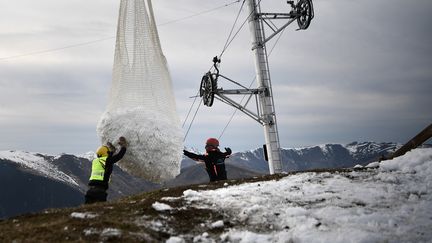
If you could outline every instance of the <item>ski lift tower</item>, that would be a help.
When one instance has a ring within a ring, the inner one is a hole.
[[[203,99],[204,104],[208,106],[212,106],[214,97],[238,109],[263,125],[264,130],[266,155],[269,163],[269,168],[270,174],[278,173],[282,172],[281,152],[272,90],[266,45],[267,42],[277,35],[293,22],[297,20],[299,30],[304,30],[308,28],[314,15],[312,0],[307,0],[287,1],[287,6],[292,9],[287,13],[262,13],[260,4],[262,0],[246,0],[249,10],[249,17],[248,21],[252,40],[252,48],[255,58],[256,79],[258,85],[257,89],[249,89],[235,81],[226,77],[219,73],[218,64],[221,60],[216,57],[213,60],[216,73],[209,72],[204,75],[201,82],[200,95]],[[217,87],[217,82],[219,77],[225,78],[244,89],[236,89],[226,90]],[[244,106],[227,97],[227,95],[246,95],[251,95]],[[255,113],[245,107],[254,94],[257,101],[257,112]],[[271,21],[282,20],[288,21],[279,27],[278,27]],[[273,33],[266,37],[265,32],[266,29],[270,29]]]

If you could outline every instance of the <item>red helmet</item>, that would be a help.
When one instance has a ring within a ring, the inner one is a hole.
[[[219,141],[215,138],[209,138],[208,140],[207,138],[206,145],[211,145],[216,147],[219,146]]]

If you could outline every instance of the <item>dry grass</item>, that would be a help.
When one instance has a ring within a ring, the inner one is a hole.
[[[180,235],[184,238],[192,241],[194,236],[207,232],[210,235],[219,235],[223,229],[210,227],[211,222],[223,220],[225,225],[230,226],[236,225],[222,213],[209,209],[199,209],[185,205],[184,200],[162,201],[175,209],[167,211],[157,211],[153,209],[152,204],[164,197],[180,197],[186,189],[199,190],[207,190],[223,187],[226,182],[231,185],[257,181],[276,180],[292,174],[286,174],[268,175],[246,179],[215,182],[206,184],[164,189],[123,198],[116,201],[82,206],[74,208],[48,210],[42,213],[25,215],[0,221],[0,242],[95,242],[99,241],[108,242],[159,242],[167,240],[173,235]],[[71,217],[72,212],[79,212],[97,214],[97,217],[84,219]],[[315,170],[312,172],[336,172],[347,171],[343,170]]]

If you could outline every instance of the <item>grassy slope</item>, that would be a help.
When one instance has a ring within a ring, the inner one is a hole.
[[[226,226],[233,226],[236,222],[230,222],[230,218],[224,217],[223,212],[217,212],[210,209],[197,209],[193,207],[186,207],[184,200],[178,200],[171,202],[162,201],[172,206],[174,210],[160,212],[152,208],[152,204],[164,197],[180,197],[185,189],[200,190],[208,190],[223,187],[225,182],[231,185],[249,182],[279,179],[290,174],[270,175],[246,179],[225,181],[159,190],[123,198],[113,202],[84,205],[74,208],[48,210],[42,213],[25,215],[0,221],[0,242],[63,242],[67,241],[76,242],[91,241],[120,242],[160,242],[168,239],[172,235],[181,235],[192,242],[194,236],[207,232],[211,235],[221,233],[223,228],[213,229],[210,224],[218,220],[223,220]],[[72,212],[85,212],[99,215],[95,218],[80,219],[71,217]],[[103,232],[108,228],[121,230],[121,234],[113,234],[109,231]]]

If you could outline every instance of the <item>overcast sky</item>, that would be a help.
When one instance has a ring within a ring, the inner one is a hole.
[[[297,147],[328,143],[348,143],[354,141],[405,142],[432,122],[432,0],[362,0],[314,0],[315,18],[307,31],[296,31],[296,24],[289,26],[280,38],[269,59],[281,143],[282,147]],[[46,153],[82,153],[93,150],[100,144],[95,130],[97,122],[106,107],[111,78],[119,1],[95,0],[55,0],[0,0],[0,150],[22,150]],[[210,68],[212,57],[220,54],[241,4],[235,4],[189,18],[184,18],[234,2],[230,0],[155,0],[154,6],[161,42],[171,72],[179,117],[184,120],[199,87],[201,76]],[[250,46],[249,30],[246,25],[222,56],[221,73],[247,86],[254,80],[253,57]],[[216,100],[213,107],[201,107],[185,142],[185,146],[201,148],[207,137],[219,137],[234,109]],[[220,140],[222,147],[229,146],[236,152],[261,147],[264,142],[263,129],[257,122],[238,112]],[[287,12],[286,0],[262,0],[263,12]],[[240,25],[248,15],[246,7],[240,15]],[[220,87],[233,88],[227,82],[220,82]],[[276,42],[270,41],[268,49]],[[253,103],[249,108],[255,110]],[[284,22],[275,22],[278,26]]]

